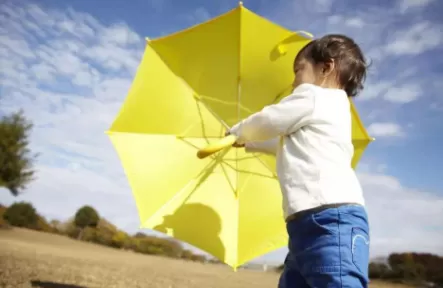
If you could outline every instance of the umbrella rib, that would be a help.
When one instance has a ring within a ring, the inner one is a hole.
[[[218,116],[217,113],[214,112],[201,98],[205,97],[206,96],[199,95],[195,92],[193,88],[182,78],[179,77],[179,79],[181,79],[183,84],[189,89],[192,91],[195,96],[196,102],[200,102],[218,121],[227,129],[229,129],[229,127],[225,122],[225,121]]]
[[[267,178],[274,179],[276,179],[275,178],[268,175],[263,174],[255,172],[253,172],[245,170],[241,170],[226,162],[222,162],[226,165],[229,166],[229,167],[237,172],[237,176],[239,172],[240,173],[251,175],[254,175]],[[273,174],[272,171],[271,173]]]
[[[224,173],[227,180],[229,184],[229,185],[234,193],[235,195],[236,190],[233,184],[230,179],[228,174],[224,165],[225,164],[227,164],[223,162],[225,161],[221,162],[220,164],[222,168],[223,173]]]
[[[213,111],[202,99],[198,99],[197,101],[199,101],[213,116],[228,130],[230,128],[227,124],[222,118],[218,116],[218,114]]]
[[[224,159],[225,163],[227,161],[242,161],[256,158],[252,155],[253,156],[247,156],[239,158],[235,159],[237,158],[226,158]]]
[[[145,223],[144,227],[151,219],[153,219],[163,211],[168,205],[172,203],[184,193],[192,184],[196,183],[195,187],[193,188],[185,198],[182,204],[186,202],[189,198],[200,186],[213,171],[217,164],[221,163],[224,155],[228,152],[227,148],[223,153],[221,153],[211,160],[202,170],[197,176],[192,179],[181,189],[169,200],[165,203],[150,217],[143,223]]]
[[[217,164],[221,164],[223,160],[223,156],[228,152],[228,150],[224,150],[226,151],[220,155],[218,155],[214,157],[210,164],[204,168],[200,174],[196,178],[200,179],[199,180],[197,184],[190,192],[188,196],[184,199],[183,203],[187,203],[186,202],[190,197],[200,186],[209,176],[214,170]]]
[[[203,119],[203,117],[200,105],[199,104],[197,100],[196,102],[197,108],[201,123],[202,134],[206,142],[209,143],[209,140],[208,142],[206,132],[205,125]]]
[[[273,172],[273,170],[258,156],[254,154],[253,153],[253,157],[257,159],[263,166],[271,172],[271,174],[275,176],[275,172]]]
[[[246,107],[238,103],[236,102],[238,101],[232,102],[224,101],[213,97],[202,95],[200,95],[200,97],[210,101],[213,102],[226,105],[233,105],[237,106],[240,105],[240,108],[250,114],[253,114],[253,111]]]

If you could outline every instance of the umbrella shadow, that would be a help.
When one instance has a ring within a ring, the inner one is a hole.
[[[30,283],[32,287],[49,288],[87,288],[86,286],[82,286],[70,284],[65,284],[53,282],[46,281],[32,280]]]
[[[170,229],[174,238],[182,240],[192,245],[213,255],[223,261],[225,257],[225,248],[220,238],[221,226],[221,219],[218,213],[210,207],[200,203],[189,203],[181,206],[172,214],[163,217],[163,222],[154,228],[156,230],[163,233],[167,233],[167,230]]]

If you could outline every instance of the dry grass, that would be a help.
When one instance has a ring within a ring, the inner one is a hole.
[[[195,263],[143,255],[76,241],[65,237],[20,229],[0,230],[0,287],[16,288],[25,287],[60,288],[81,288],[85,287],[128,288],[134,287],[155,288],[192,288],[201,287],[210,288],[222,287],[237,288],[252,287],[261,288],[277,286],[278,274],[272,272],[242,271],[234,273],[226,266]],[[373,283],[370,288],[407,288],[405,286],[377,283]]]

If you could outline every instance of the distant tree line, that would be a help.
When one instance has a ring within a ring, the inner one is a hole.
[[[370,263],[369,272],[371,278],[376,279],[390,280],[396,282],[404,282],[417,285],[417,286],[430,283],[435,285],[431,287],[443,287],[443,257],[427,253],[412,253],[396,253],[390,254],[387,260],[387,263]]]
[[[25,202],[17,202],[8,207],[0,205],[0,228],[9,228],[12,226],[36,230],[39,231],[64,235],[77,240],[95,243],[118,249],[122,249],[150,255],[157,255],[181,259],[198,262],[208,262],[217,263],[217,261],[207,259],[204,255],[196,254],[191,251],[184,249],[180,243],[169,238],[162,238],[144,234],[139,232],[134,235],[130,235],[125,232],[120,230],[111,223],[100,217],[98,213],[93,207],[87,206],[81,207],[70,220],[63,222],[53,220],[49,222],[35,210],[32,204]]]

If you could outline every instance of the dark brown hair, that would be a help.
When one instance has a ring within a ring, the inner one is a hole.
[[[335,60],[335,65],[337,80],[342,89],[346,92],[349,97],[355,97],[363,88],[363,83],[366,77],[366,71],[368,66],[360,48],[354,41],[354,40],[344,35],[334,34],[330,34],[309,42],[298,54],[295,60],[295,64],[303,58],[304,58],[313,62],[314,64],[331,62],[330,61]]]

